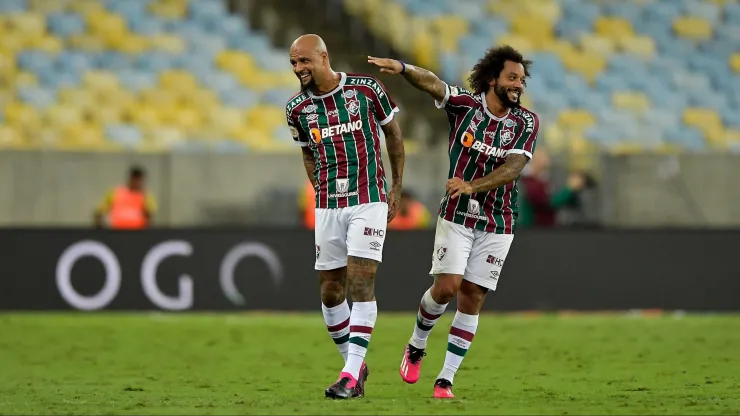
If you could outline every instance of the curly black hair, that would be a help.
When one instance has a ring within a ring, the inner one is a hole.
[[[474,67],[468,79],[470,85],[476,94],[488,92],[490,80],[498,78],[504,67],[505,61],[510,61],[524,65],[525,77],[530,75],[529,68],[533,62],[526,60],[521,53],[514,48],[508,45],[503,45],[488,50],[482,59],[479,60]]]

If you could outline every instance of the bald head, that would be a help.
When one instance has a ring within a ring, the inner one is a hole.
[[[313,34],[307,34],[301,36],[294,41],[290,49],[290,59],[294,72],[299,79],[303,91],[310,89],[314,91],[320,91],[322,86],[333,83],[334,74],[330,66],[327,48],[325,43],[320,36]]]
[[[307,34],[299,37],[294,41],[291,47],[291,52],[294,50],[305,52],[322,53],[328,53],[326,45],[322,38],[320,36],[313,34]]]

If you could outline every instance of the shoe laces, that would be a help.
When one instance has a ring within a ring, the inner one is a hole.
[[[435,386],[437,386],[443,389],[448,389],[452,387],[452,383],[449,381],[445,379],[439,379],[435,381]]]
[[[414,347],[410,345],[409,344],[409,349],[408,360],[413,364],[417,364],[426,354],[425,350]]]

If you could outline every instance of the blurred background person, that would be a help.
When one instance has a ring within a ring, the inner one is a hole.
[[[300,220],[303,227],[310,230],[314,230],[315,224],[315,203],[316,195],[315,190],[310,180],[306,179],[302,190],[299,194],[299,208]]]
[[[431,215],[429,211],[421,202],[416,199],[414,194],[408,190],[404,190],[402,193],[401,205],[398,213],[392,222],[388,226],[389,229],[398,230],[403,230],[424,229],[429,227],[431,220]]]
[[[110,229],[144,229],[150,227],[152,218],[156,212],[156,201],[154,196],[146,190],[146,172],[141,166],[131,166],[127,183],[117,186],[109,191],[95,211],[94,216],[95,226],[101,228],[107,224]]]
[[[530,163],[525,169],[520,180],[522,192],[519,199],[520,210],[517,225],[524,227],[551,227],[558,224],[558,213],[566,209],[579,209],[580,205],[579,195],[592,181],[584,174],[580,172],[572,172],[568,175],[566,184],[553,192],[550,169],[551,165],[550,155],[545,148],[538,149]]]

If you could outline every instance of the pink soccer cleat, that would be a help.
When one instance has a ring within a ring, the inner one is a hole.
[[[424,349],[417,348],[409,344],[406,348],[404,353],[399,372],[402,378],[406,383],[413,384],[417,382],[420,376],[421,360],[426,354]]]
[[[451,390],[452,384],[448,380],[444,379],[437,379],[434,386],[434,399],[451,399],[455,397]]]

